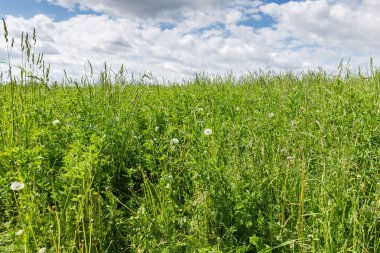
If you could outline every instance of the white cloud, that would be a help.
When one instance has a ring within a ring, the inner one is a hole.
[[[304,43],[313,44],[324,47],[337,47],[347,51],[347,49],[358,51],[367,50],[372,47],[378,47],[378,40],[380,36],[380,26],[376,25],[380,23],[380,17],[377,11],[380,7],[380,1],[372,0],[345,0],[332,2],[325,0],[317,1],[291,2],[283,5],[271,4],[261,6],[261,10],[266,14],[274,18],[278,21],[277,30],[285,32],[290,36]]]
[[[230,1],[226,0],[126,0],[90,0],[47,0],[52,3],[67,8],[73,9],[78,6],[81,9],[90,10],[107,14],[111,16],[126,17],[124,16],[145,17],[153,17],[169,15],[171,16],[175,16],[179,13],[186,10],[202,9],[210,7],[222,6]]]
[[[244,0],[228,1],[223,8],[216,4],[212,9],[210,5],[224,1],[208,1],[204,9],[201,1],[179,1],[157,10],[150,10],[148,5],[166,1],[128,1],[112,0],[108,7],[104,7],[105,0],[88,1],[74,0],[55,0],[62,5],[70,8],[79,3],[83,7],[108,13],[100,15],[80,15],[67,20],[58,22],[42,14],[29,19],[7,16],[8,29],[16,39],[22,31],[31,31],[36,26],[38,40],[36,50],[45,52],[45,59],[52,64],[52,75],[58,77],[63,75],[63,68],[71,75],[78,77],[83,74],[88,59],[98,71],[106,61],[115,70],[123,63],[129,73],[142,73],[150,70],[158,79],[177,80],[190,77],[196,72],[218,73],[252,71],[267,67],[279,70],[304,70],[311,68],[323,67],[328,71],[336,70],[341,58],[351,58],[351,64],[364,66],[372,55],[375,60],[380,58],[380,29],[377,25],[380,21],[380,16],[376,13],[380,6],[380,2],[373,0],[307,1],[278,4]],[[255,28],[237,24],[247,18],[247,14],[260,21],[259,15],[268,15],[277,22],[271,27]],[[122,12],[129,8],[135,16],[147,8],[150,17],[144,20],[126,15],[109,17],[113,12]],[[167,11],[174,11],[174,6],[193,9],[191,11],[178,13],[171,16],[159,16]],[[160,24],[169,18],[174,19],[172,29],[161,29]],[[6,57],[4,44],[0,43],[0,60]]]

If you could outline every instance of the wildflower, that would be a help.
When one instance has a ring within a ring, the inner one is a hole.
[[[52,122],[54,124],[52,125],[57,125],[61,122],[57,119]]]
[[[170,142],[171,147],[172,146],[177,145],[179,144],[179,140],[176,138],[172,138]]]
[[[173,151],[177,150],[176,149],[176,145],[180,144],[179,143],[179,140],[176,138],[172,138],[170,142],[170,149]]]
[[[293,156],[290,156],[286,157],[287,159],[288,160],[291,162],[294,162],[294,157]]]
[[[317,120],[314,122],[318,125],[320,125],[320,122]]]
[[[268,114],[268,118],[270,118],[270,119],[274,117],[275,114],[272,112]]]
[[[23,189],[24,189],[25,185],[24,183],[20,182],[12,182],[11,185],[11,190],[15,191],[19,191]]]
[[[46,251],[46,247],[43,247],[39,249],[38,253],[45,253]]]
[[[21,229],[19,230],[15,233],[17,236],[22,236],[24,233],[25,232]]]
[[[208,129],[210,128],[206,129],[205,128],[204,133],[207,137],[208,136],[212,134],[212,129]]]
[[[159,131],[159,126],[156,126],[154,130],[157,132]]]

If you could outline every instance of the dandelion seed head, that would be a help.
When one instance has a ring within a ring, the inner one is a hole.
[[[292,156],[288,156],[287,159],[292,162],[294,161],[294,157]]]
[[[208,136],[212,134],[212,129],[208,129],[210,128],[206,129],[205,128],[204,133],[207,137]]]
[[[25,184],[21,182],[12,182],[11,185],[11,190],[15,191],[19,191],[25,188]]]
[[[54,124],[52,125],[57,125],[61,122],[57,119],[52,122]]]
[[[171,147],[172,146],[177,145],[179,144],[179,140],[176,138],[172,138],[170,142]]]
[[[274,117],[276,115],[272,112],[268,114],[268,118],[270,118],[270,119]]]

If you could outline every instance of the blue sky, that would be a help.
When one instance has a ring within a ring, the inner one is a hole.
[[[7,15],[20,16],[27,18],[31,18],[38,14],[42,14],[47,15],[53,18],[58,21],[61,21],[67,19],[76,15],[82,13],[77,7],[75,10],[69,10],[60,6],[52,4],[46,1],[40,1],[40,2],[33,0],[1,0],[1,4],[0,15],[3,17]]]
[[[349,59],[352,66],[367,67],[371,56],[375,60],[380,57],[379,34],[380,15],[376,10],[380,9],[380,0],[299,0],[295,1],[237,0],[94,0],[1,0],[0,16],[6,18],[10,33],[17,41],[22,31],[30,32],[36,27],[38,40],[36,51],[44,53],[46,62],[52,64],[52,73],[56,76],[62,75],[63,70],[75,77],[79,77],[88,70],[87,62],[90,61],[95,69],[99,69],[106,62],[116,69],[123,63],[129,73],[141,74],[145,72],[150,72],[159,79],[179,80],[193,76],[197,72],[204,72],[212,74],[221,74],[232,71],[238,75],[262,69],[272,69],[280,71],[303,71],[320,67],[332,72],[336,70],[340,61]],[[0,61],[4,60],[7,51],[4,43],[0,40]],[[15,53],[12,62],[20,60]]]
[[[89,10],[85,10],[81,9],[78,5],[71,9],[66,8],[50,2],[45,0],[1,0],[1,4],[0,15],[3,17],[7,15],[20,16],[27,18],[31,18],[38,14],[43,14],[48,16],[52,18],[57,21],[61,21],[66,20],[77,15],[90,14],[102,14],[97,12]],[[270,26],[273,24],[274,20],[269,17],[271,16],[263,15],[261,20],[256,20],[248,15],[246,19],[238,24],[245,25],[255,27],[261,27]],[[266,1],[264,2],[282,4],[290,1],[288,0],[279,0],[275,1]],[[167,23],[163,23],[162,27],[165,29],[173,27],[173,24]]]

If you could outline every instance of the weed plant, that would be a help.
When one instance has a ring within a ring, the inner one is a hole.
[[[0,252],[297,252],[380,252],[380,72],[374,68],[367,74],[353,74],[342,68],[338,76],[329,76],[323,70],[297,75],[290,73],[254,73],[238,78],[230,75],[212,78],[200,75],[181,85],[145,85],[141,82],[127,82],[122,75],[112,76],[106,68],[97,81],[86,76],[79,81],[66,79],[61,83],[48,83],[49,74],[41,55],[34,61],[35,34],[30,44],[28,36],[24,34],[21,48],[24,55],[22,66],[14,66],[8,57],[9,68],[0,90]],[[16,46],[9,38],[4,21],[4,35],[9,52]]]

